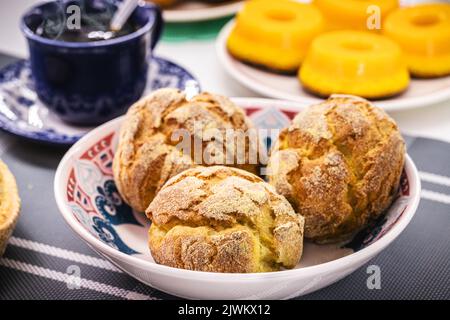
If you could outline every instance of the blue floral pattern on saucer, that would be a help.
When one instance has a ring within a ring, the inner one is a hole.
[[[28,60],[20,60],[11,64],[0,70],[0,128],[5,131],[27,139],[50,144],[63,145],[71,145],[93,128],[91,127],[76,127],[63,122],[58,118],[38,99],[34,89],[34,85]],[[159,57],[153,57],[150,63],[148,80],[145,94],[157,89],[164,87],[170,87],[184,89],[187,81],[192,80],[197,81],[194,76],[185,69],[175,63]]]

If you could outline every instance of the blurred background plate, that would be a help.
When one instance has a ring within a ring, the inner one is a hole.
[[[185,22],[200,21],[221,18],[232,15],[238,12],[244,1],[226,1],[222,3],[211,3],[196,1],[188,2],[181,3],[163,11],[163,17],[166,22]]]
[[[323,100],[305,91],[300,84],[296,76],[281,75],[250,66],[241,62],[230,55],[226,47],[226,42],[229,35],[234,24],[234,19],[224,26],[217,39],[216,48],[220,63],[227,73],[243,85],[256,92],[265,96],[273,98],[289,100],[307,104],[312,104]],[[395,97],[376,101],[376,105],[388,111],[392,111],[403,110],[427,106],[445,101],[450,99],[450,76],[432,79],[412,79],[409,88],[403,93]]]

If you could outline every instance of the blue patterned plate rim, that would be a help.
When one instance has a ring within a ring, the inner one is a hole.
[[[24,59],[20,59],[0,69],[0,129],[5,132],[33,141],[52,145],[69,146],[76,142],[87,133],[95,127],[74,127],[58,119],[56,120],[59,126],[69,129],[76,129],[83,132],[76,134],[68,134],[50,127],[42,129],[36,128],[35,130],[27,129],[19,124],[25,122],[24,118],[18,118],[18,120],[13,120],[5,114],[5,110],[11,110],[4,98],[2,86],[13,81],[23,81],[19,79],[20,72],[29,71],[29,61]],[[185,85],[188,80],[192,80],[199,81],[188,70],[176,63],[165,58],[159,57],[152,57],[152,61],[150,62],[149,75],[145,94],[156,89],[167,86],[184,89]],[[22,109],[28,103],[34,102],[18,94],[17,103],[22,104]],[[154,77],[152,66],[158,65],[157,73],[159,77]],[[30,90],[34,92],[32,88],[32,80],[29,78],[30,84],[20,85],[24,86],[31,85]],[[38,102],[41,108],[48,110],[41,102]],[[171,76],[171,78],[164,80],[164,77]],[[176,81],[175,85],[172,80]]]

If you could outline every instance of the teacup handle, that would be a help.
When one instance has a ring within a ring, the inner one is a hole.
[[[152,37],[150,45],[152,50],[154,48],[160,39],[163,30],[164,22],[162,17],[162,13],[160,8],[156,5],[155,4],[146,2],[143,6],[146,9],[155,13],[155,21],[154,23]]]

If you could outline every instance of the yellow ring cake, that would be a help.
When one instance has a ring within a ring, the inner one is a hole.
[[[324,27],[324,21],[319,10],[311,5],[285,0],[276,1],[262,0],[255,0],[247,2],[237,16],[236,23],[227,41],[227,48],[234,57],[245,62],[280,72],[287,73],[295,73],[299,67],[313,38],[322,32]]]
[[[350,94],[372,99],[389,97],[404,91],[409,83],[409,74],[400,47],[395,42],[384,36],[368,32],[356,31],[333,31],[319,36],[313,41],[298,76],[304,88],[320,96],[328,96],[334,93]]]
[[[425,4],[399,9],[390,14],[387,18],[384,24],[384,33],[398,43],[402,48],[405,54],[411,74],[418,77],[436,77],[450,74],[450,4],[438,3],[432,4]]]

